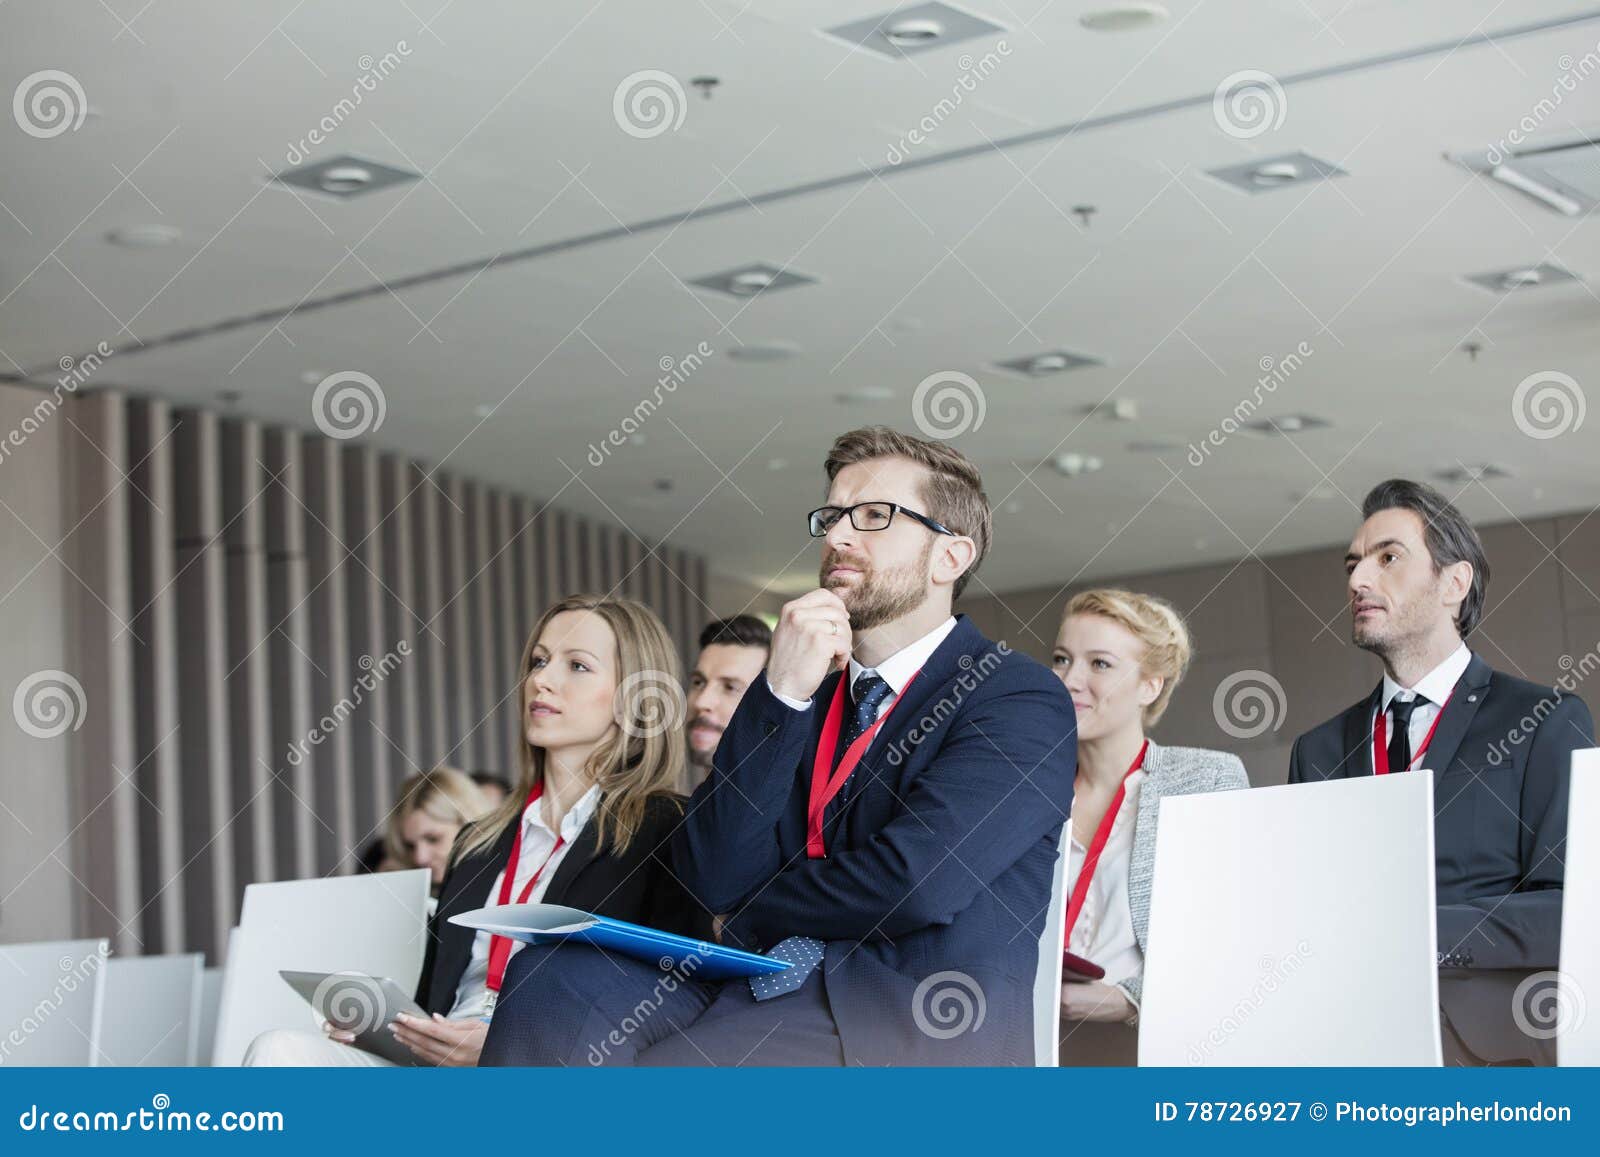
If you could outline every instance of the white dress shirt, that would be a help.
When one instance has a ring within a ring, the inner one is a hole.
[[[600,799],[600,788],[596,784],[574,804],[562,819],[559,837],[546,824],[541,798],[525,808],[522,818],[522,844],[511,891],[514,902],[533,875],[543,867],[539,880],[525,902],[540,902],[576,838],[592,817]],[[448,1015],[452,1019],[483,1015],[487,994],[488,959],[491,934],[480,930],[474,937],[469,960],[457,988],[455,1001]],[[497,903],[506,872],[502,867],[489,890],[489,903]],[[512,956],[523,947],[521,942],[511,941]]]
[[[1378,710],[1387,713],[1386,733],[1392,740],[1394,721],[1391,705],[1397,698],[1408,701],[1419,695],[1425,696],[1429,702],[1418,706],[1411,715],[1408,731],[1410,750],[1415,757],[1450,695],[1471,661],[1472,653],[1463,642],[1450,656],[1426,675],[1412,688],[1404,688],[1385,673],[1380,701],[1369,720],[1368,761],[1372,761],[1371,736],[1375,733]],[[1426,754],[1413,765],[1419,768],[1426,766]]]
[[[1069,940],[1068,949],[1105,969],[1104,983],[1115,985],[1142,972],[1144,962],[1133,923],[1129,894],[1130,867],[1141,788],[1146,775],[1142,768],[1126,778],[1124,795]],[[1071,897],[1087,857],[1087,849],[1073,834],[1070,840],[1065,894]]]
[[[956,626],[957,620],[952,616],[931,631],[887,658],[877,668],[864,668],[852,655],[846,673],[849,691],[853,695],[857,679],[864,673],[876,672],[890,687],[894,695],[886,697],[876,710],[879,718],[891,708],[914,675],[923,667],[934,652]],[[798,700],[773,691],[774,695],[795,710],[808,710],[813,700]]]

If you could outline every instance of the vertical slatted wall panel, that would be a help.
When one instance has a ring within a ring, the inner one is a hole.
[[[75,432],[90,444],[73,452],[74,505],[81,521],[75,534],[76,567],[84,585],[77,614],[70,621],[86,699],[97,708],[87,712],[79,739],[81,841],[75,869],[90,897],[79,912],[85,935],[110,938],[117,954],[135,954],[140,948],[139,796],[136,784],[137,740],[134,695],[134,637],[129,630],[137,608],[132,604],[130,520],[132,485],[123,479],[130,466],[127,404],[118,394],[102,391],[79,404]]]
[[[146,954],[184,951],[185,882],[183,876],[181,825],[185,805],[179,737],[179,714],[173,548],[173,421],[170,407],[162,401],[135,402],[130,405],[128,456],[134,464],[130,473],[131,591],[135,616],[129,620],[134,634],[135,698],[138,770],[141,908],[141,945]]]
[[[383,566],[382,543],[387,524],[380,521],[380,463],[377,451],[368,446],[353,444],[343,449],[345,536],[348,558],[345,567],[351,651],[353,662],[350,699],[356,706],[345,725],[351,736],[356,844],[359,849],[384,832],[394,793],[388,704],[391,643],[387,639],[384,609],[385,589],[379,576]]]
[[[403,459],[389,456],[382,461],[381,510],[384,521],[382,573],[389,597],[385,600],[385,636],[393,649],[405,642],[410,652],[390,678],[390,736],[397,748],[395,774],[405,776],[428,766],[422,751],[420,697],[418,596],[414,522],[409,494],[409,464]]]
[[[231,792],[239,816],[234,825],[234,873],[236,882],[276,879],[273,771],[271,741],[271,713],[266,524],[267,509],[262,430],[256,422],[229,422],[222,426],[222,513],[227,562],[227,676],[225,689],[229,708]]]
[[[222,539],[222,485],[220,421],[214,413],[186,410],[181,413],[175,438],[176,556],[178,567],[173,588],[177,597],[180,712],[185,808],[182,827],[188,932],[184,942],[220,954],[234,913],[234,817],[230,765],[227,641],[226,549]]]
[[[446,640],[452,683],[448,689],[453,702],[448,761],[458,766],[470,768],[477,765],[473,726],[476,721],[475,704],[472,692],[472,626],[467,586],[472,574],[468,550],[470,516],[465,483],[458,477],[444,483],[447,506],[441,513],[447,520],[448,532],[445,598],[448,606]]]
[[[496,669],[497,631],[495,565],[499,546],[494,540],[493,491],[480,485],[471,487],[472,557],[471,598],[474,628],[471,649],[474,659],[474,687],[476,708],[473,719],[477,757],[476,768],[497,770],[504,747],[499,713],[500,679]]]
[[[313,677],[313,727],[319,739],[315,744],[313,805],[324,822],[318,825],[318,872],[322,875],[342,870],[355,840],[353,755],[349,722],[353,664],[350,649],[341,444],[310,436],[305,440],[306,528]]]
[[[441,521],[441,494],[433,481],[419,466],[411,465],[407,491],[414,537],[414,564],[417,575],[418,612],[422,619],[415,639],[419,690],[422,699],[423,747],[419,764],[426,768],[446,761],[453,739],[450,664],[453,657],[445,646],[447,619],[445,587],[445,562],[446,550]]]
[[[514,775],[520,697],[516,692],[516,649],[521,640],[518,633],[523,629],[517,585],[519,528],[514,519],[515,500],[508,494],[498,491],[493,496],[493,537],[496,552],[490,567],[494,578],[490,617],[494,642],[492,671],[489,685],[496,707],[492,735],[497,743],[489,768],[509,776]]]
[[[318,829],[330,825],[315,809],[315,773],[319,752],[306,741],[313,725],[313,687],[316,675],[312,657],[309,567],[307,555],[305,443],[297,433],[273,429],[263,438],[268,479],[265,492],[267,567],[267,610],[270,634],[266,638],[271,690],[271,733],[269,763],[273,773],[274,825],[278,879],[303,879],[317,874]]]
[[[100,702],[81,738],[81,845],[73,852],[97,905],[78,914],[82,927],[113,936],[124,952],[220,951],[245,884],[273,878],[304,878],[349,870],[365,835],[380,830],[402,773],[444,761],[516,775],[522,712],[515,677],[525,637],[547,606],[570,593],[609,592],[637,598],[658,612],[685,655],[703,616],[704,560],[648,547],[630,532],[421,468],[359,446],[147,401],[126,401],[109,391],[76,400],[80,437],[100,449],[77,455],[70,485],[83,522],[74,557],[96,598],[74,625],[74,648]]]

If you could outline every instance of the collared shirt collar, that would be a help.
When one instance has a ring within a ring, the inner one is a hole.
[[[909,681],[924,665],[956,625],[957,619],[952,615],[933,630],[896,652],[873,669],[864,668],[853,656],[849,662],[847,673],[852,694],[856,680],[865,670],[873,670],[888,683],[896,698],[900,695]]]
[[[1387,711],[1393,698],[1404,690],[1423,696],[1436,706],[1442,706],[1469,665],[1472,657],[1472,653],[1463,641],[1451,655],[1426,675],[1412,688],[1404,688],[1385,673],[1379,711]]]

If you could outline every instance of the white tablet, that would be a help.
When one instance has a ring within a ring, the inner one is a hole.
[[[427,1013],[391,979],[357,972],[325,972],[280,970],[279,975],[310,1004],[319,1016],[335,1028],[355,1033],[353,1046],[403,1066],[414,1066],[420,1063],[414,1053],[394,1037],[388,1027],[401,1012],[427,1020]]]

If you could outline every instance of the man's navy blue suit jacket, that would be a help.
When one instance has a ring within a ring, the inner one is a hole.
[[[712,911],[727,914],[724,941],[760,951],[793,934],[825,940],[824,983],[847,1064],[1033,1064],[1033,986],[1063,825],[1070,811],[1076,765],[1075,715],[1069,694],[1047,667],[988,640],[962,615],[894,708],[825,818],[826,858],[807,858],[805,818],[813,755],[840,674],[825,679],[808,710],[799,712],[775,697],[763,677],[749,688],[723,735],[710,776],[694,795],[673,845],[675,866],[690,891]],[[964,1032],[946,1035],[962,1019],[951,997],[964,988],[971,1007]]]

